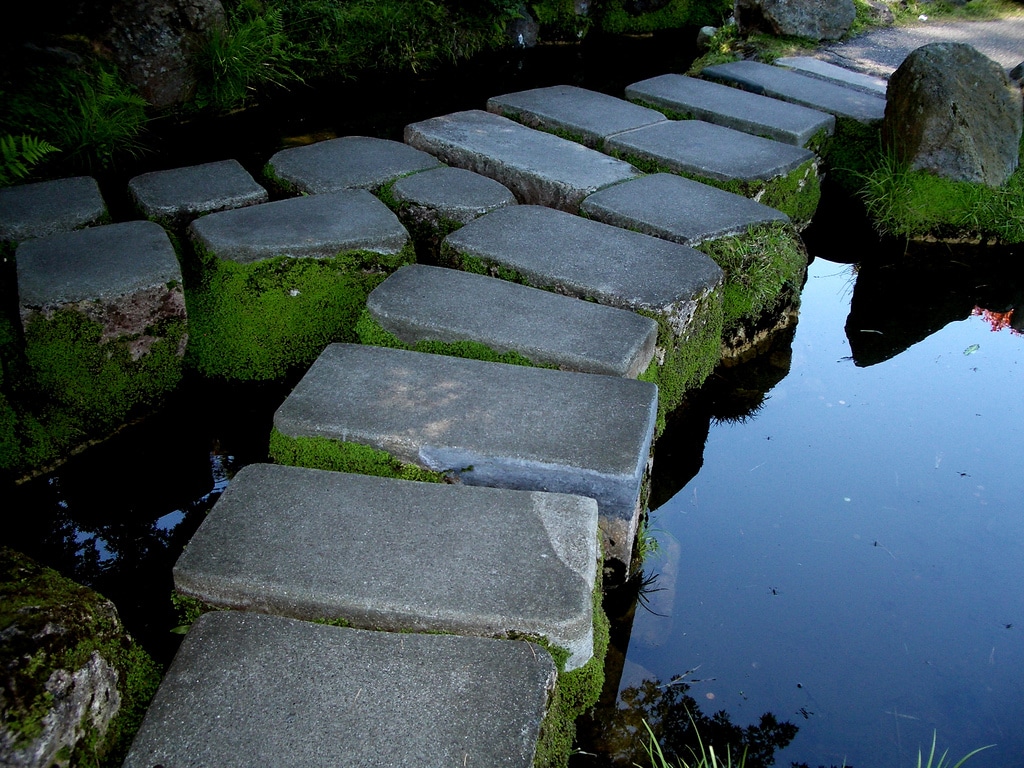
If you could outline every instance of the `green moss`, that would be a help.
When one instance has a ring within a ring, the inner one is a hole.
[[[411,245],[396,254],[384,254],[362,251],[344,253],[329,259],[276,257],[247,265],[203,255],[199,285],[189,293],[190,342],[186,361],[206,376],[240,380],[272,380],[313,362],[328,343],[356,341],[355,326],[370,291],[397,267],[415,260]]]
[[[592,16],[577,14],[575,0],[540,0],[529,4],[529,9],[541,28],[540,36],[545,40],[564,40],[569,41],[582,39],[589,31],[593,21]]]
[[[881,133],[880,126],[869,126],[849,118],[836,117],[835,134],[827,144],[822,157],[826,167],[826,174],[842,189],[853,194],[860,188],[864,174],[870,171],[876,164],[881,155]]]
[[[479,342],[468,341],[444,342],[433,340],[420,340],[413,344],[403,342],[380,325],[368,310],[364,310],[356,326],[356,333],[361,344],[385,347],[485,361],[527,366],[553,368],[554,366],[538,365],[514,350],[501,353]]]
[[[924,171],[912,171],[890,154],[878,155],[875,166],[863,176],[861,194],[870,217],[881,233],[911,238],[928,236],[946,239],[983,239],[1014,243],[1024,242],[1024,164],[1020,166],[1000,188],[976,183],[952,181]],[[1024,141],[1021,142],[1021,156],[1024,157]]]
[[[320,437],[289,437],[274,429],[270,435],[269,456],[279,464],[425,482],[444,483],[446,476],[444,472],[436,472],[411,464],[403,463],[387,452],[363,444]]]
[[[447,243],[442,243],[440,257],[441,263],[452,268],[458,269],[468,272],[495,277],[511,282],[523,285],[532,285],[525,276],[515,270],[511,269],[491,260],[474,256],[459,251]]]
[[[113,605],[100,595],[59,575],[15,551],[0,547],[0,632],[4,638],[1,644],[5,727],[18,735],[18,745],[25,746],[42,732],[42,719],[54,701],[44,684],[56,669],[74,671],[83,668],[95,653],[118,671],[117,689],[121,697],[120,709],[103,735],[92,728],[78,744],[63,750],[71,766],[119,766],[159,683],[160,670],[150,657],[124,631]]]
[[[597,12],[601,29],[605,32],[615,34],[630,34],[645,33],[669,29],[679,29],[690,26],[718,25],[731,12],[732,3],[724,0],[671,0],[664,6],[656,10],[634,15],[625,9],[621,0],[608,0]]]
[[[741,323],[755,321],[763,314],[775,308],[780,298],[793,288],[799,289],[807,259],[806,251],[797,235],[787,225],[775,224],[750,229],[745,236],[723,238],[701,244],[697,247],[721,266],[726,275],[723,304],[724,318],[724,333],[728,337]]]
[[[598,701],[605,681],[605,661],[609,643],[610,624],[603,608],[603,557],[597,562],[595,587],[593,593],[593,620],[594,624],[593,657],[584,665],[569,672],[563,672],[569,653],[564,649],[554,645],[542,638],[526,638],[546,648],[554,660],[559,672],[556,688],[549,703],[548,712],[542,724],[533,765],[536,768],[563,768],[567,766],[575,735],[577,718]]]
[[[136,416],[154,410],[179,383],[182,373],[182,360],[179,353],[187,330],[184,320],[168,320],[145,330],[155,340],[146,353],[133,360],[131,344],[139,338],[138,334],[102,342],[103,326],[75,310],[62,308],[48,318],[37,314],[27,322],[23,347],[17,342],[1,343],[4,373],[0,406],[0,472],[17,475],[40,469],[67,456],[71,451],[92,440],[105,438]]]

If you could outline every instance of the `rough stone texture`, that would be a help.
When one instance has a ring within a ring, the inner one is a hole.
[[[624,378],[509,365],[361,345],[333,344],[328,346],[274,415],[274,427],[287,438],[317,437],[358,443],[386,451],[400,461],[451,475],[463,484],[523,490],[539,490],[588,496],[598,502],[606,555],[628,564],[640,509],[640,492],[648,461],[657,408],[657,388],[651,383]]]
[[[146,329],[162,320],[185,317],[181,270],[172,245],[165,231],[157,224],[145,220],[108,225],[26,241],[15,251],[21,319],[25,323],[38,312],[47,317],[60,308],[73,307],[103,326],[102,343],[121,336],[142,335],[133,345],[133,356],[142,355],[154,340],[145,334]]]
[[[314,258],[332,257],[344,251],[365,250],[390,254],[398,253],[408,242],[408,233],[394,214],[367,190],[353,189],[278,201],[208,215],[198,219],[189,226],[190,236],[199,246],[220,258],[246,263],[279,256]]]
[[[869,125],[881,124],[885,110],[885,99],[871,94],[797,73],[790,70],[753,61],[745,60],[707,67],[702,72],[702,76],[756,93],[798,104]]]
[[[107,216],[107,209],[96,180],[90,176],[69,178],[15,186],[0,189],[0,242],[19,242],[30,238],[41,237],[97,224]]]
[[[300,193],[315,194],[355,188],[376,191],[388,183],[406,175],[438,167],[442,164],[430,155],[399,142],[371,137],[347,136],[279,151],[269,159],[268,168],[273,177]]]
[[[501,207],[516,204],[515,196],[505,187],[497,181],[461,168],[441,167],[401,178],[392,186],[392,195],[398,203],[434,212],[436,217],[460,224],[464,224],[484,214]]]
[[[847,33],[855,18],[855,8],[853,0],[735,0],[733,12],[742,35],[757,31],[778,35],[796,36],[822,40],[838,39]]]
[[[722,280],[722,271],[710,258],[693,249],[633,231],[538,206],[518,206],[488,214],[448,237],[443,250],[454,255],[467,255],[515,272],[530,284],[615,307],[665,315],[677,335],[685,332],[695,298],[713,290]]]
[[[515,120],[530,127],[561,134],[600,150],[606,139],[613,134],[665,121],[665,116],[656,111],[601,93],[567,85],[560,85],[518,92],[490,98],[487,103],[487,111]]]
[[[506,118],[483,111],[471,110],[430,119],[405,127],[405,141],[411,145],[432,153],[448,164],[468,169],[497,180],[510,189],[521,203],[544,205],[575,213],[584,197],[599,189],[640,175],[639,171],[628,164],[571,141],[526,127]]]
[[[129,191],[139,209],[145,216],[169,225],[175,225],[204,214],[267,202],[268,194],[236,160],[230,159],[194,166],[147,173],[131,179],[128,183]]]
[[[746,198],[672,174],[658,173],[601,191],[587,198],[581,207],[584,213],[594,219],[619,227],[628,228],[674,242],[692,246],[708,240],[745,233],[750,227],[775,222],[789,222],[789,218],[783,213]]]
[[[720,125],[757,136],[765,136],[778,141],[802,147],[822,130],[830,136],[834,131],[835,119],[831,114],[720,84],[678,74],[665,74],[627,86],[625,93],[628,99],[644,103],[671,113]]]
[[[1005,182],[1017,167],[1024,118],[1020,90],[1013,85],[1003,69],[968,45],[956,43],[937,43],[924,46],[911,53],[890,79],[883,135],[888,146],[893,149],[916,170],[924,170],[949,179],[998,186]]]
[[[225,27],[227,23],[226,14],[220,0],[121,0],[112,7],[113,25],[109,37],[115,58],[130,82],[137,87],[141,96],[154,107],[162,108],[184,103],[194,91],[193,56],[213,30]]]
[[[570,370],[636,378],[651,363],[657,334],[657,324],[651,319],[629,312],[478,274],[422,265],[407,265],[390,276],[369,295],[366,306],[379,324],[408,345],[424,340],[445,342],[474,341],[501,353],[513,350],[535,363]]]
[[[873,24],[879,26],[892,26],[895,22],[895,16],[889,4],[883,0],[864,0],[864,5],[867,7],[870,19]]]
[[[816,157],[808,150],[699,120],[665,121],[665,122],[614,135],[607,140],[606,150],[646,168],[649,163],[660,169],[718,181],[767,181],[787,174]]]
[[[157,765],[244,768],[257,765],[314,768],[325,766],[531,766],[548,698],[557,678],[554,663],[542,648],[525,642],[441,635],[396,634],[327,626],[280,617],[232,611],[205,614],[193,625],[166,676],[125,761],[124,768],[152,768]]]
[[[174,568],[175,589],[211,605],[307,619],[342,619],[355,628],[448,633],[484,637],[520,635],[541,636],[571,652],[566,671],[580,667],[593,657],[593,595],[598,557],[598,511],[594,499],[566,495],[416,482],[262,463],[241,469],[191,540]]]
[[[118,652],[129,642],[113,604],[93,591],[68,580],[19,553],[0,547],[0,691],[0,764],[14,768],[44,768],[67,763],[69,754],[81,759],[86,748],[102,754],[110,747],[107,729],[124,704],[122,692],[128,670],[115,668]],[[17,725],[38,726],[38,733],[24,743],[19,740]],[[100,735],[91,745],[85,739],[90,728]]]
[[[887,90],[887,83],[885,79],[868,75],[839,66],[811,56],[780,57],[774,61],[774,65],[792,69],[800,73],[870,93],[885,98]]]

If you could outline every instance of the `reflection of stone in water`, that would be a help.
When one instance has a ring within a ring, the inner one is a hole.
[[[634,625],[631,637],[634,641],[653,648],[663,646],[672,636],[674,624],[674,615],[681,547],[677,539],[669,533],[656,531],[659,549],[658,553],[645,561],[645,573],[650,572],[656,574],[656,578],[652,579],[648,588],[641,587],[641,591],[638,597],[642,613],[638,620],[634,618]]]

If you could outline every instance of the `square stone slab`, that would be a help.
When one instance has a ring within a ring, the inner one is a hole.
[[[242,468],[205,519],[174,567],[175,588],[215,607],[250,610],[311,620],[341,618],[356,628],[434,632],[491,637],[517,634],[543,637],[571,652],[566,671],[585,665],[593,656],[593,594],[598,556],[598,514],[595,500],[578,496],[417,482],[261,463]]]
[[[760,94],[830,113],[838,117],[851,119],[867,125],[880,125],[884,116],[885,98],[814,77],[809,77],[785,68],[773,66],[754,61],[744,60],[706,67],[702,73],[703,77]]]
[[[799,73],[829,81],[885,98],[887,93],[887,80],[853,71],[811,56],[780,57],[774,61],[774,65],[795,70]]]
[[[424,265],[408,265],[398,270],[370,293],[366,305],[376,322],[407,345],[423,341],[457,342],[476,341],[501,354],[513,350],[535,363],[570,370],[635,378],[646,369],[654,354],[658,326],[652,319],[630,312],[478,274]]]
[[[630,165],[572,141],[526,127],[506,118],[483,111],[471,110],[434,118],[406,126],[405,141],[413,146],[431,153],[450,165],[466,168],[499,181],[513,192],[521,203],[544,205],[575,213],[583,198],[597,190],[642,175]]]
[[[720,181],[766,181],[785,175],[816,157],[808,150],[699,120],[665,121],[665,122],[618,134],[609,138],[605,145],[606,151],[642,165],[650,162],[663,170]]]
[[[100,223],[107,216],[107,208],[95,178],[83,176],[0,188],[0,242],[18,242],[37,237],[75,230]]]
[[[665,116],[658,112],[609,95],[568,85],[557,85],[493,97],[487,101],[487,110],[532,127],[563,135],[597,149],[603,149],[603,143],[610,135],[665,121]]]
[[[193,625],[162,682],[126,758],[124,768],[204,766],[211,768],[251,768],[258,765],[297,768],[408,766],[446,768],[464,766],[503,766],[531,768],[541,725],[557,674],[550,656],[540,647],[525,642],[442,635],[393,634],[321,625],[279,617],[231,611],[205,614]]]
[[[464,224],[482,215],[498,208],[516,204],[515,196],[504,186],[495,180],[461,168],[441,167],[401,178],[392,185],[391,194],[397,202],[422,211],[422,216],[430,215],[432,219]]]
[[[204,214],[267,202],[268,194],[236,160],[230,159],[193,166],[147,173],[135,177],[128,182],[128,188],[137,206],[144,216],[173,225]]]
[[[344,251],[363,250],[391,254],[397,253],[408,243],[408,233],[395,215],[368,191],[360,188],[277,201],[208,215],[195,220],[189,227],[189,234],[199,246],[219,258],[248,263],[279,256],[318,258],[332,257]]]
[[[399,142],[371,137],[348,136],[282,150],[271,157],[267,167],[272,176],[301,193],[316,194],[354,188],[368,189],[375,192],[388,183],[400,177],[441,166],[436,158]]]
[[[593,219],[619,227],[628,228],[677,243],[694,246],[706,241],[745,233],[750,227],[777,222],[790,222],[786,214],[741,196],[672,174],[658,173],[601,191],[587,198],[581,207],[582,211]]]
[[[328,346],[274,415],[274,427],[286,438],[316,437],[362,444],[389,453],[400,461],[453,476],[464,484],[523,490],[540,490],[586,496],[597,500],[608,555],[628,564],[640,509],[640,492],[647,466],[657,410],[657,388],[652,383],[616,377],[510,365],[362,345],[334,344]]]
[[[662,109],[675,116],[697,119],[804,148],[810,140],[822,130],[829,136],[834,132],[835,119],[832,114],[720,84],[678,74],[666,74],[627,86],[625,91],[627,99]]]

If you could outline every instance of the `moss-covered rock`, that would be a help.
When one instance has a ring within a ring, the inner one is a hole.
[[[346,252],[324,259],[279,257],[246,264],[217,259],[210,254],[200,254],[201,265],[194,289],[187,296],[191,328],[187,362],[205,376],[238,380],[274,380],[313,362],[328,343],[357,341],[355,327],[370,291],[398,267],[416,260],[410,244],[394,255],[365,251]]]
[[[119,766],[159,682],[160,669],[124,630],[113,605],[95,592],[66,579],[18,552],[0,547],[0,672],[2,683],[0,745],[0,764],[26,766]]]

